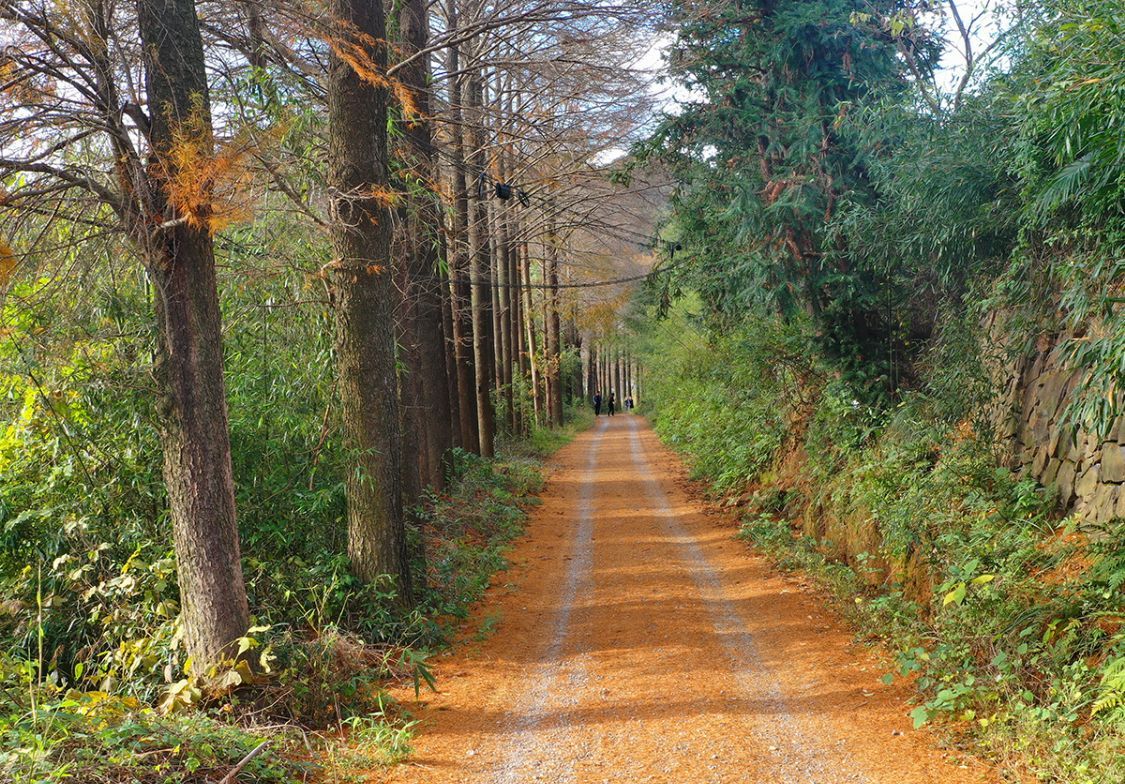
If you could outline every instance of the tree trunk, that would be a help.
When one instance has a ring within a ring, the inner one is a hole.
[[[543,406],[540,394],[539,367],[537,352],[538,348],[535,334],[533,297],[532,293],[530,272],[531,262],[528,244],[524,241],[520,243],[521,251],[521,272],[524,284],[523,294],[524,298],[523,314],[526,328],[527,354],[534,418],[537,423],[541,421]]]
[[[516,239],[519,229],[518,217],[509,224],[509,269],[512,349],[513,355],[513,385],[517,387],[513,392],[516,417],[515,424],[518,432],[525,435],[529,433],[524,392],[528,376],[526,356],[526,343],[523,320],[521,267],[519,257],[519,245]]]
[[[591,340],[590,345],[590,366],[588,370],[589,379],[588,383],[589,389],[589,396],[592,397],[595,392],[599,391],[600,385],[600,380],[598,374],[598,360],[600,348],[596,341]]]
[[[492,290],[487,211],[485,201],[479,197],[475,185],[470,194],[469,247],[472,286],[471,301],[473,332],[473,352],[476,375],[476,398],[480,454],[486,458],[494,455],[495,415],[491,393],[495,376],[492,322]],[[473,73],[468,80],[468,98],[470,133],[471,142],[466,157],[471,172],[476,176],[484,173],[484,143],[481,113],[483,89],[479,75]]]
[[[615,356],[614,367],[615,379],[616,399],[617,409],[621,408],[623,396],[623,359],[621,349],[615,349]]]
[[[496,259],[497,281],[497,291],[499,310],[499,336],[501,364],[499,376],[507,415],[507,423],[510,432],[516,433],[515,400],[513,392],[511,310],[511,289],[507,219],[507,208],[501,201],[497,208],[497,247],[499,252]]]
[[[521,347],[520,316],[520,283],[517,270],[516,247],[511,235],[513,228],[511,221],[505,223],[505,236],[508,286],[507,291],[509,318],[507,327],[510,345],[510,353],[508,363],[510,384],[511,424],[514,432],[523,432],[523,412],[521,408],[522,398],[519,392],[522,385],[518,383],[520,378],[520,365],[519,358]]]
[[[413,598],[406,547],[401,494],[399,489],[401,452],[396,384],[393,315],[396,296],[390,265],[390,214],[387,202],[376,194],[387,188],[386,90],[362,79],[355,69],[332,51],[327,75],[328,139],[328,183],[333,194],[331,236],[336,258],[330,266],[335,317],[339,392],[341,398],[345,445],[356,466],[346,472],[348,551],[355,574],[367,583],[390,574],[401,602],[409,605]],[[386,64],[384,11],[381,0],[329,0],[329,12],[338,26],[336,34],[350,46],[349,57],[361,56],[370,60],[365,65],[381,72]]]
[[[579,357],[579,361],[570,372],[566,381],[567,389],[567,398],[568,404],[572,405],[582,397],[583,375],[580,358],[582,354],[582,340],[577,325],[577,315],[576,306],[572,306],[570,315],[567,319],[565,344]]]
[[[450,413],[450,430],[451,442],[455,447],[466,448],[462,436],[462,415],[460,409],[459,391],[457,381],[457,366],[450,278],[443,274],[441,278],[441,294],[443,337],[443,350],[445,358],[447,386],[446,391]],[[451,259],[450,244],[446,239],[447,235],[444,231],[441,236],[441,258]]]
[[[468,145],[467,130],[462,121],[463,85],[461,77],[450,78],[450,123],[453,139],[450,152],[454,198],[453,220],[450,247],[453,285],[451,291],[451,309],[456,370],[456,379],[462,448],[475,453],[480,451],[476,394],[475,365],[472,344],[472,326],[470,264],[468,250],[469,199],[463,148]],[[458,46],[450,46],[448,53],[448,69],[451,74],[460,73],[460,54]],[[447,0],[448,24],[452,30],[457,28],[457,11],[456,0]]]
[[[493,353],[493,380],[492,389],[496,392],[494,403],[500,403],[503,399],[504,384],[503,377],[502,334],[502,320],[499,278],[500,272],[500,247],[497,238],[497,221],[495,205],[487,205],[488,220],[487,224],[490,270],[490,308],[492,319]],[[507,418],[502,416],[497,427],[502,427]]]
[[[174,158],[163,159],[179,133],[193,133],[208,153],[213,148],[210,107],[200,29],[193,0],[143,0],[139,5],[139,25],[144,59],[146,91],[151,113],[151,143],[157,159],[150,169],[160,186],[153,195],[160,209],[156,222],[183,221],[169,228],[152,230],[139,237],[145,262],[156,288],[155,311],[159,333],[154,373],[159,387],[159,407],[164,476],[168,494],[187,652],[193,661],[193,674],[201,676],[238,652],[231,644],[247,632],[249,611],[241,567],[223,363],[221,320],[212,241],[207,224],[210,214],[179,214],[167,197],[167,178],[177,176]]]
[[[603,376],[603,395],[607,402],[610,391],[612,391],[612,377],[611,373],[612,353],[612,349],[607,347],[604,353],[602,370]]]
[[[442,324],[442,289],[444,284],[438,266],[438,252],[441,212],[435,199],[427,192],[414,200],[408,225],[410,252],[406,280],[407,316],[407,354],[409,371],[416,381],[411,386],[414,397],[407,402],[413,409],[412,421],[416,423],[422,482],[440,491],[444,487],[445,461],[452,444],[452,428]],[[436,172],[430,115],[428,57],[421,56],[401,69],[399,78],[411,91],[419,116],[403,125],[407,162],[413,177],[424,182],[433,182]],[[429,36],[426,0],[406,0],[399,12],[399,32],[404,44],[404,54],[408,56],[425,48]]]
[[[495,268],[498,352],[499,364],[498,381],[506,412],[506,425],[510,433],[516,433],[518,426],[513,380],[513,357],[516,342],[512,328],[513,263],[511,257],[511,245],[509,237],[511,212],[508,201],[497,199],[495,203],[494,218],[496,245]],[[498,148],[497,157],[497,170],[500,182],[507,182],[509,173],[503,124],[505,96],[501,79],[497,75],[494,100],[498,110],[495,130]]]
[[[563,406],[561,368],[561,329],[559,307],[558,243],[555,231],[554,214],[551,214],[548,224],[548,241],[546,251],[546,260],[547,283],[549,287],[547,302],[547,359],[550,411],[550,423],[554,426],[561,426],[563,418]]]

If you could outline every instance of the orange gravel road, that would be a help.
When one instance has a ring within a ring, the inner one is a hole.
[[[876,652],[852,643],[850,634],[796,578],[780,576],[733,537],[737,522],[728,515],[708,512],[691,493],[678,459],[660,444],[642,417],[604,418],[556,455],[542,502],[511,556],[512,568],[499,575],[454,652],[434,662],[440,693],[397,695],[420,722],[412,758],[380,776],[396,784],[577,784],[610,782],[935,784],[996,781],[991,771],[971,759],[937,749],[930,733],[911,731],[905,688],[879,682],[888,665]]]

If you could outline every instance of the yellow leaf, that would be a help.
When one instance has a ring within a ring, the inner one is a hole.
[[[943,602],[943,606],[946,606],[952,603],[961,604],[965,597],[967,592],[967,587],[965,583],[959,583],[954,590],[949,592],[944,598]]]
[[[10,279],[18,263],[14,250],[0,237],[0,288],[5,287]]]

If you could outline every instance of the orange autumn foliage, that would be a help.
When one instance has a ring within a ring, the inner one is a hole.
[[[393,208],[399,205],[403,196],[401,192],[383,185],[375,184],[367,194],[372,198],[382,207],[389,209]]]
[[[421,117],[413,91],[401,81],[389,76],[376,60],[375,53],[380,46],[388,46],[387,42],[360,31],[353,25],[337,19],[338,34],[326,37],[327,42],[337,56],[351,67],[359,77],[372,86],[389,90],[402,107],[404,116],[408,119]]]
[[[0,291],[5,288],[13,273],[18,263],[17,257],[12,249],[3,238],[0,238]]]
[[[55,95],[55,85],[45,78],[41,78],[37,81],[25,73],[21,73],[14,61],[9,58],[2,58],[0,63],[0,94],[8,98],[17,106],[24,104],[31,104],[44,97]]]
[[[203,111],[197,108],[172,131],[173,143],[159,155],[159,178],[163,181],[167,199],[178,215],[190,225],[214,234],[233,224],[248,220],[251,214],[247,192],[250,174],[245,164],[249,147],[247,141],[237,137],[224,144],[216,146],[209,122]]]

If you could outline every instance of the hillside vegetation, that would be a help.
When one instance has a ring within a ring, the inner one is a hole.
[[[646,368],[645,401],[663,438],[685,454],[718,494],[744,509],[743,535],[789,567],[810,569],[835,591],[860,628],[894,646],[901,676],[918,679],[914,723],[947,722],[1014,770],[1061,782],[1115,782],[1125,777],[1125,495],[1110,459],[1119,454],[1125,357],[1125,18],[1118,3],[1071,0],[1022,5],[988,60],[963,62],[961,84],[937,66],[943,29],[956,36],[955,5],[824,2],[743,4],[686,15],[671,58],[701,98],[664,124],[645,153],[672,164],[681,180],[664,233],[690,261],[671,268],[638,299],[631,318]],[[1049,421],[1015,426],[1042,392],[1027,365],[1048,355],[1058,364],[1062,402]],[[1075,464],[1083,487],[1044,470],[1053,455],[1090,448]]]

